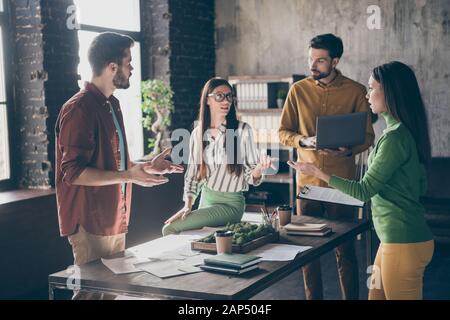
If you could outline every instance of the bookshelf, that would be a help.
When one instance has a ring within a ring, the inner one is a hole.
[[[264,75],[266,76],[233,76],[228,79],[230,83],[235,89],[237,100],[237,113],[240,120],[249,123],[253,130],[254,137],[259,149],[267,154],[280,160],[275,162],[277,170],[272,170],[266,177],[264,183],[257,187],[252,187],[248,195],[249,203],[262,203],[275,206],[282,204],[286,204],[295,205],[295,193],[296,189],[295,180],[295,172],[285,163],[290,159],[294,159],[295,153],[294,148],[287,147],[280,144],[278,137],[278,131],[282,109],[282,107],[278,107],[276,99],[280,97],[280,92],[287,94],[291,85],[295,82],[306,77],[302,75],[274,76]],[[285,103],[282,100],[281,106]]]

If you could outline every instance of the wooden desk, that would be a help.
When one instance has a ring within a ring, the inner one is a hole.
[[[156,297],[168,299],[220,299],[224,300],[249,299],[271,285],[284,278],[304,265],[332,250],[344,242],[364,232],[370,228],[371,222],[366,220],[354,222],[312,218],[304,216],[300,217],[294,216],[292,220],[302,222],[327,223],[332,227],[333,233],[326,237],[288,236],[281,232],[280,242],[296,244],[304,246],[312,246],[313,248],[297,255],[294,260],[281,262],[273,261],[262,261],[259,269],[240,276],[233,276],[206,272],[202,272],[170,278],[162,279],[145,272],[120,275],[115,275],[102,264],[100,260],[89,263],[80,267],[80,288],[83,290],[144,297]],[[54,300],[54,289],[67,289],[67,281],[70,276],[65,270],[49,275],[49,298]]]

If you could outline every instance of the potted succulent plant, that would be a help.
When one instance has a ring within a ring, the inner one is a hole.
[[[279,89],[277,92],[277,101],[276,99],[277,106],[278,108],[282,108],[284,104],[284,100],[286,99],[287,94],[286,90],[282,89]]]
[[[153,136],[148,139],[148,148],[153,150],[152,152],[143,158],[150,159],[155,155],[161,152],[165,148],[170,147],[170,141],[168,129],[170,125],[170,116],[173,109],[173,92],[170,85],[161,80],[155,79],[142,81],[141,90],[142,102],[141,106],[144,114],[143,121],[143,127],[152,132]]]

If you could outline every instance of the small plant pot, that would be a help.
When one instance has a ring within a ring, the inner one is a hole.
[[[284,104],[284,99],[278,99],[276,100],[277,106],[278,108],[282,108]]]

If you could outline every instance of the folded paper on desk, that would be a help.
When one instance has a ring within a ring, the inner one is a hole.
[[[363,207],[365,203],[361,201],[343,193],[340,191],[335,189],[315,186],[306,185],[303,189],[297,196],[297,198],[302,199],[313,200],[341,204],[350,206]]]
[[[127,256],[118,258],[110,259],[101,258],[102,263],[108,268],[115,274],[125,274],[129,273],[142,272],[134,266],[137,263],[149,261],[148,259],[144,258],[139,258],[133,255],[129,255]]]
[[[152,261],[140,263],[136,264],[135,267],[141,270],[152,274],[162,279],[177,276],[194,273],[201,272],[202,269],[188,264],[182,261],[172,260],[158,260],[156,261]]]
[[[160,258],[164,254],[178,250],[184,250],[181,248],[186,248],[189,246],[191,241],[201,238],[200,236],[196,235],[171,235],[162,237],[142,244],[129,249],[128,250],[134,255],[143,258]]]
[[[286,244],[274,243],[270,243],[251,251],[251,254],[257,256],[261,257],[261,261],[289,261],[294,259],[299,253],[303,252],[312,248],[311,246],[302,246]]]

